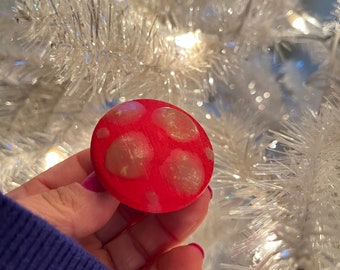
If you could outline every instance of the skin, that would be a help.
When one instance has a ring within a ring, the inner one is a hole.
[[[196,270],[202,269],[203,255],[199,248],[194,245],[186,245],[180,244],[196,229],[206,216],[211,195],[208,189],[191,205],[177,212],[162,214],[149,214],[137,211],[119,203],[116,199],[106,192],[95,192],[82,187],[81,182],[93,171],[91,163],[89,150],[84,150],[34,178],[20,187],[6,194],[11,198],[29,210],[47,221],[63,233],[73,238],[100,261],[110,269],[119,270],[133,270],[137,269],[150,270],[173,270],[177,269]]]

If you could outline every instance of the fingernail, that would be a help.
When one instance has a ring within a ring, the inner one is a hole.
[[[188,245],[196,247],[201,253],[203,258],[205,257],[205,253],[203,247],[202,248],[199,244],[195,243],[191,243]]]
[[[93,172],[85,178],[81,184],[84,188],[94,192],[105,192],[105,190],[104,188],[98,180],[95,173]]]
[[[211,187],[209,186],[208,185],[208,190],[210,193],[210,197],[212,200],[213,196],[213,191]]]

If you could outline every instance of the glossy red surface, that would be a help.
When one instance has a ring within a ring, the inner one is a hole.
[[[114,196],[123,203],[138,210],[155,213],[160,213],[178,210],[188,205],[198,198],[208,185],[213,171],[213,150],[207,134],[195,119],[181,109],[171,104],[159,100],[141,99],[119,104],[106,113],[100,120],[94,130],[91,143],[91,157],[95,172],[104,187]]]

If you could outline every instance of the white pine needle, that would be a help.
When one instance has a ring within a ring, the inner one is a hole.
[[[328,101],[323,104],[319,113],[311,111],[306,112],[302,121],[290,121],[285,124],[285,131],[272,133],[274,143],[269,146],[275,157],[264,164],[257,167],[264,177],[258,179],[254,179],[254,183],[249,183],[246,189],[253,190],[254,197],[239,215],[247,214],[247,207],[254,217],[248,226],[251,232],[244,242],[240,242],[239,248],[247,254],[252,254],[253,269],[307,269],[311,270],[338,269],[340,258],[340,251],[339,247],[340,239],[339,229],[340,223],[340,169],[339,165],[340,157],[340,99],[336,96],[331,96]]]

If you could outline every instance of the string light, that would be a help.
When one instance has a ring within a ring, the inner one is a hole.
[[[201,32],[202,31],[198,30],[194,32],[190,32],[174,36],[172,35],[167,37],[166,40],[170,42],[172,42],[179,48],[179,52],[183,55],[186,55],[191,51],[196,48],[202,43],[201,36]]]
[[[300,31],[305,34],[309,34],[309,30],[307,26],[305,18],[296,13],[291,10],[287,13],[288,22],[292,25],[291,26],[294,28]]]
[[[67,153],[62,148],[58,147],[53,147],[46,153],[44,161],[45,161],[45,165],[44,166],[45,170],[46,170],[52,167],[62,161],[67,157]]]
[[[198,30],[194,32],[191,32],[179,35],[174,38],[176,45],[183,48],[184,49],[191,49],[201,43],[200,34],[200,30]]]

